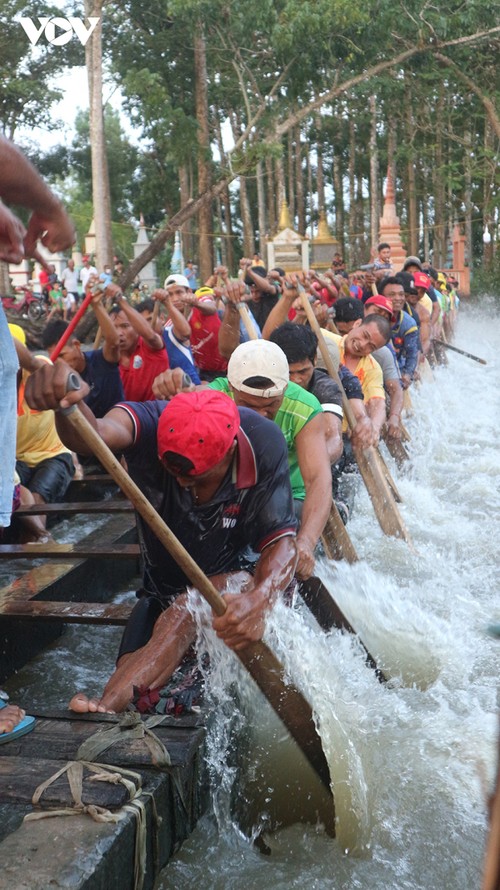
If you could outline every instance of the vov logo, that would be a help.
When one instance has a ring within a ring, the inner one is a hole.
[[[36,46],[44,31],[47,42],[54,46],[62,46],[66,44],[76,35],[84,47],[99,21],[99,17],[88,17],[89,25],[88,29],[81,19],[74,17],[38,17],[38,28],[30,17],[21,17],[20,22],[32,45]],[[56,29],[61,32],[57,33]]]

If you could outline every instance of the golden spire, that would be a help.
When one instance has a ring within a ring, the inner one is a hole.
[[[281,207],[280,216],[278,226],[278,231],[282,231],[287,228],[293,229],[293,225],[290,216],[289,208],[287,203],[285,199],[283,199]]]

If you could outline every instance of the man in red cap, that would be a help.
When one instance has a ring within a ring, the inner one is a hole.
[[[69,367],[60,361],[54,366],[47,365],[31,377],[28,398],[36,410],[55,409],[79,401],[81,409],[111,449],[125,454],[129,473],[177,537],[219,589],[224,589],[231,574],[244,593],[225,593],[227,612],[212,622],[218,636],[232,649],[239,650],[262,638],[266,612],[293,577],[296,561],[295,531],[296,527],[289,477],[286,442],[277,425],[247,409],[239,409],[227,395],[210,389],[178,394],[170,402],[120,403],[98,421],[82,401],[88,389],[82,380],[80,390],[66,394]],[[80,712],[122,711],[133,700],[134,688],[144,691],[164,686],[197,636],[195,622],[187,607],[188,578],[141,518],[137,518],[144,562],[144,585],[123,636],[116,669],[99,700],[78,693],[69,706]],[[77,451],[85,453],[85,446],[61,412],[56,413],[59,435]],[[256,564],[251,567],[243,554],[249,548],[260,555]]]

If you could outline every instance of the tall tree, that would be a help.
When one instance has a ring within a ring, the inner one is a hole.
[[[92,194],[96,242],[96,266],[100,272],[105,266],[113,264],[113,250],[111,224],[111,206],[102,98],[103,82],[102,55],[102,17],[105,0],[85,0],[85,12],[87,17],[93,16],[98,17],[98,21],[86,46],[85,50],[89,91],[89,109],[90,139],[92,163]]]

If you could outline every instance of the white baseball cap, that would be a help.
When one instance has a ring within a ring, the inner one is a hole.
[[[165,288],[171,285],[175,284],[181,286],[185,288],[190,289],[190,285],[188,279],[184,275],[178,274],[171,274],[165,279],[164,286]]]
[[[230,384],[238,391],[264,398],[269,398],[283,394],[289,382],[289,368],[286,356],[282,349],[275,343],[261,339],[241,343],[232,354],[228,364],[227,377]],[[267,388],[257,387],[249,385],[245,382],[255,377],[266,378],[273,382]]]

